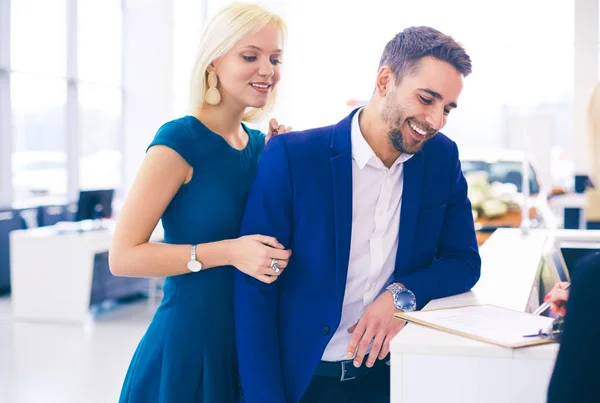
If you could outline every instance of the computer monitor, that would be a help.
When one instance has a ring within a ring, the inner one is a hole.
[[[112,202],[114,194],[114,189],[106,189],[102,190],[84,190],[80,191],[75,221],[92,220],[111,217],[112,213]]]
[[[573,276],[573,270],[575,270],[580,260],[589,255],[596,253],[600,251],[600,241],[590,240],[555,239],[550,251],[545,257],[546,263],[552,271],[558,277],[556,281],[565,281],[570,282]]]
[[[561,253],[566,266],[569,270],[571,276],[573,276],[573,270],[577,270],[578,264],[582,259],[590,255],[600,252],[600,241],[586,240],[574,241],[576,240],[564,240],[560,244]]]
[[[569,267],[566,262],[559,242],[558,241],[554,243],[554,247],[551,253],[551,257],[554,268],[559,277],[559,281],[565,282],[569,282],[571,278]]]

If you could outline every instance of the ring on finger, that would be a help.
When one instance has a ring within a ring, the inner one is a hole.
[[[271,261],[271,262],[270,266],[275,273],[279,273],[280,271],[280,267],[277,259],[273,258]]]

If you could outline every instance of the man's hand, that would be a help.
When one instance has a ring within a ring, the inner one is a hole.
[[[369,368],[373,366],[377,358],[383,359],[389,354],[389,344],[391,340],[404,326],[406,322],[393,317],[394,313],[401,311],[394,307],[393,296],[389,291],[384,291],[366,310],[357,324],[350,328],[348,332],[353,334],[347,350],[347,356],[350,360],[354,356],[354,367],[360,367],[369,346],[373,342],[366,364]]]

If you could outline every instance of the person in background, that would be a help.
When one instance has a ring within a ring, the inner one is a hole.
[[[393,313],[418,309],[431,300],[468,291],[478,280],[481,265],[465,178],[462,173],[457,145],[440,132],[458,102],[464,79],[471,71],[471,61],[465,50],[450,37],[430,27],[411,27],[396,35],[385,47],[374,83],[376,88],[367,106],[357,109],[336,125],[279,136],[270,141],[263,154],[245,212],[240,234],[261,233],[275,237],[294,252],[285,273],[269,285],[243,273],[235,274],[235,322],[240,375],[247,403],[328,403],[333,402],[388,403],[390,399],[390,372],[387,364],[390,340],[405,326]],[[272,260],[274,272],[279,263]]]
[[[120,398],[121,403],[228,403],[240,400],[240,394],[234,336],[233,309],[233,274],[236,269],[261,282],[272,283],[285,268],[291,253],[273,237],[258,234],[238,237],[244,206],[266,138],[263,134],[246,126],[243,122],[256,120],[268,113],[275,100],[283,54],[285,26],[281,18],[259,6],[238,3],[227,6],[209,22],[202,38],[192,75],[190,115],[166,123],[160,128],[151,144],[119,217],[110,251],[110,266],[112,273],[119,276],[166,277],[163,299],[134,355],[125,379]],[[164,228],[164,244],[149,243],[149,237],[160,218]],[[290,130],[272,120],[268,136]],[[278,259],[280,271],[276,273],[269,266],[271,259]]]
[[[596,86],[589,101],[587,122],[588,130],[588,146],[590,151],[591,171],[588,176],[593,187],[585,190],[586,197],[586,219],[591,226],[591,228],[600,229],[600,81]]]
[[[593,253],[578,261],[572,271],[572,284],[570,290],[565,290],[566,283],[558,283],[544,299],[552,301],[552,311],[565,316],[559,351],[548,390],[548,403],[559,403],[600,402],[600,330],[599,311],[596,304],[598,287],[600,283],[600,253]],[[600,222],[600,153],[600,82],[595,88],[589,102],[587,119],[589,148],[591,160],[591,172],[589,176],[595,187],[586,191],[587,219]]]
[[[545,300],[553,301],[552,308],[553,312],[565,314],[565,320],[560,342],[560,347],[548,391],[548,403],[577,403],[600,402],[600,315],[597,303],[597,291],[600,284],[600,253],[594,253],[582,259],[573,270],[574,274],[570,290],[564,290],[565,283],[558,283],[548,295]]]
[[[590,179],[596,188],[600,188],[600,81],[594,89],[588,105],[588,114],[587,118],[588,134],[588,139],[591,163],[591,170]]]

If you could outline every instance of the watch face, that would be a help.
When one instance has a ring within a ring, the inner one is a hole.
[[[394,300],[396,308],[407,312],[414,311],[416,307],[416,299],[414,294],[409,290],[404,289],[396,293]]]
[[[202,265],[199,261],[195,260],[191,260],[187,263],[187,267],[190,271],[195,272],[197,272],[201,270],[202,269]]]

